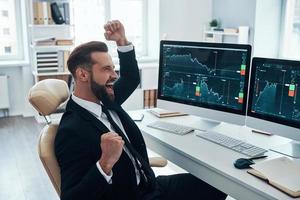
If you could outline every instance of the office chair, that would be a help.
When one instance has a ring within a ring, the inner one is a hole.
[[[69,96],[69,90],[68,86],[65,81],[56,79],[45,79],[35,84],[29,91],[28,100],[37,111],[41,115],[46,119],[47,124],[41,131],[38,143],[38,151],[40,159],[59,197],[61,192],[60,189],[61,182],[60,169],[58,163],[55,156],[54,146],[54,142],[59,122],[57,121],[52,121],[49,117],[50,114],[55,113],[58,108],[61,104],[65,103]],[[167,165],[167,160],[163,158],[159,157],[153,157],[149,159],[151,167],[163,167]]]

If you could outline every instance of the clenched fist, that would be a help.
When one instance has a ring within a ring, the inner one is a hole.
[[[101,136],[101,144],[100,144],[102,152],[101,159],[100,157],[99,163],[102,169],[106,174],[110,174],[111,170],[114,165],[119,159],[123,150],[124,142],[121,136],[114,132],[109,132],[107,133],[106,133]]]
[[[116,42],[118,46],[122,46],[130,44],[129,43],[127,40],[125,33],[125,30],[123,25],[120,21],[116,20],[111,20],[113,21],[108,21],[104,26],[105,31],[104,35],[107,40],[115,41]]]

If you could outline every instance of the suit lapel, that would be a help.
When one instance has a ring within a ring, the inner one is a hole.
[[[92,114],[88,111],[82,107],[80,106],[71,99],[73,98],[70,98],[67,105],[66,110],[68,112],[74,112],[79,115],[85,120],[90,122],[92,126],[93,126],[98,129],[101,133],[109,132],[109,129],[99,120]]]

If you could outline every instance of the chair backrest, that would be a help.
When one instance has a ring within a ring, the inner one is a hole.
[[[69,95],[69,90],[67,85],[65,81],[60,80],[56,79],[47,79],[37,83],[30,89],[28,97],[29,101],[32,105],[41,115],[46,116],[51,114],[56,111],[59,106],[68,99]],[[60,169],[57,160],[55,156],[54,146],[54,142],[57,131],[58,123],[50,123],[45,126],[42,130],[40,134],[38,145],[38,150],[40,159],[59,197],[61,192],[60,190],[61,180]]]

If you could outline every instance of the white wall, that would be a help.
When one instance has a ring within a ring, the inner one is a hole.
[[[20,67],[14,66],[10,66],[6,67],[2,66],[0,68],[0,74],[3,74],[8,75],[8,84],[9,96],[10,106],[9,113],[11,116],[14,115],[23,115],[27,116],[33,113],[29,106],[27,102],[27,93],[29,89],[33,83],[32,76],[29,66],[18,66]],[[0,116],[3,116],[3,111],[0,111]]]
[[[280,29],[282,21],[283,0],[213,0],[212,10],[212,14],[213,18],[221,19],[223,27],[227,27],[250,26],[250,36],[249,41],[253,48],[253,56],[270,57],[278,57],[280,46],[280,39],[281,31]]]
[[[280,42],[281,29],[282,17],[282,8],[283,4],[282,0],[264,0],[262,1],[257,1],[256,6],[255,26],[253,56],[267,57],[271,57],[275,58],[279,56]]]
[[[253,44],[254,33],[255,19],[256,0],[213,0],[212,7],[212,17],[221,20],[222,26],[224,28],[237,28],[240,26],[247,26],[250,28],[249,35],[249,44]]]
[[[204,26],[211,20],[212,12],[212,0],[160,0],[160,39],[177,40],[183,40],[202,41],[203,35]],[[163,38],[165,33],[167,38]]]

